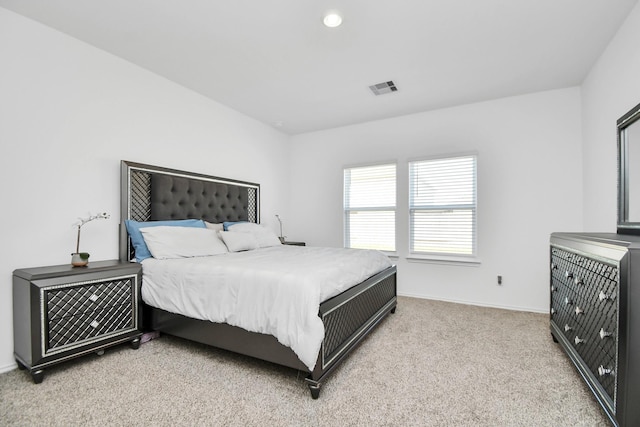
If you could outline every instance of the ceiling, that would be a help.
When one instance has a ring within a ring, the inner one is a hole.
[[[0,0],[0,6],[35,20],[120,57],[289,134],[296,134],[520,94],[579,85],[638,0],[210,0]],[[367,86],[393,79],[399,91],[375,97]],[[343,25],[333,29],[322,26],[323,14],[333,8],[343,14]]]

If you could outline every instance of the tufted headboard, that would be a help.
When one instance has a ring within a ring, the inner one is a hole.
[[[119,256],[121,261],[128,261],[134,257],[124,222],[128,219],[140,221],[179,219],[202,219],[209,222],[218,223],[226,221],[242,221],[259,222],[259,184],[252,183],[130,162],[122,160],[121,165],[120,252]]]

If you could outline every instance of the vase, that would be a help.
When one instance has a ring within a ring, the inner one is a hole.
[[[89,254],[87,253],[72,253],[72,258],[71,263],[73,267],[83,267],[87,265],[88,265],[89,259]]]

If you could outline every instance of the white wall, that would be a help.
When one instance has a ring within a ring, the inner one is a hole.
[[[585,194],[584,201],[584,225],[586,230],[615,232],[617,219],[617,147],[616,120],[640,102],[640,5],[638,3],[589,74],[582,85],[582,113],[584,141],[583,148],[583,169]]]
[[[123,159],[261,183],[263,222],[276,227],[275,212],[287,217],[289,137],[249,118],[102,51],[4,9],[0,8],[0,147],[0,180],[3,184],[0,235],[3,243],[0,248],[0,372],[13,367],[12,296],[11,283],[12,272],[15,268],[70,263],[70,254],[75,248],[75,231],[72,226],[79,216],[106,210],[113,215],[111,219],[92,222],[83,228],[81,249],[91,253],[91,260],[114,259],[118,257],[119,192],[119,161]]]
[[[616,171],[615,120],[640,101],[640,45],[640,5],[636,7],[581,87],[533,94],[296,136],[289,146],[289,138],[238,113],[99,50],[0,8],[0,177],[4,184],[0,226],[4,243],[0,250],[0,372],[12,367],[11,273],[15,268],[68,262],[76,238],[71,225],[79,215],[105,210],[113,214],[112,220],[90,223],[83,232],[82,249],[92,253],[92,260],[117,258],[119,186],[119,160],[125,159],[262,183],[262,220],[276,228],[274,213],[282,214],[289,240],[303,240],[312,245],[342,246],[342,172],[343,166],[390,160],[398,161],[398,210],[399,292],[408,295],[537,311],[548,310],[548,236],[551,231],[611,231],[615,230]],[[480,267],[469,267],[407,262],[407,160],[418,157],[475,150],[479,155],[479,210],[478,215]],[[496,286],[497,274],[504,275],[504,286]]]
[[[398,165],[397,235],[399,294],[535,311],[548,311],[548,250],[549,234],[554,231],[580,231],[582,227],[582,193],[580,92],[577,87],[457,107],[296,136],[292,138],[292,194],[295,200],[286,234],[314,245],[342,246],[342,169],[346,165],[395,160]],[[476,267],[408,262],[407,160],[420,157],[469,151],[478,152],[478,250],[482,263]],[[503,275],[503,286],[496,285],[498,274]]]

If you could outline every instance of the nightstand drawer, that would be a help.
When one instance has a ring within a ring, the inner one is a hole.
[[[133,292],[133,282],[135,275],[126,277],[83,283],[76,283],[41,289],[45,296],[46,306],[44,310],[49,321],[52,321],[61,317],[72,317],[82,313],[94,311],[97,309],[112,306],[119,306],[125,304],[131,304]]]
[[[40,288],[43,318],[48,324],[43,328],[42,341],[43,356],[47,356],[95,342],[112,335],[137,330],[135,311],[136,275],[126,276],[64,284]]]
[[[109,307],[91,312],[85,312],[77,316],[64,317],[49,322],[47,332],[44,337],[45,341],[44,346],[46,356],[101,340],[113,334],[135,330],[133,313],[130,304]]]

